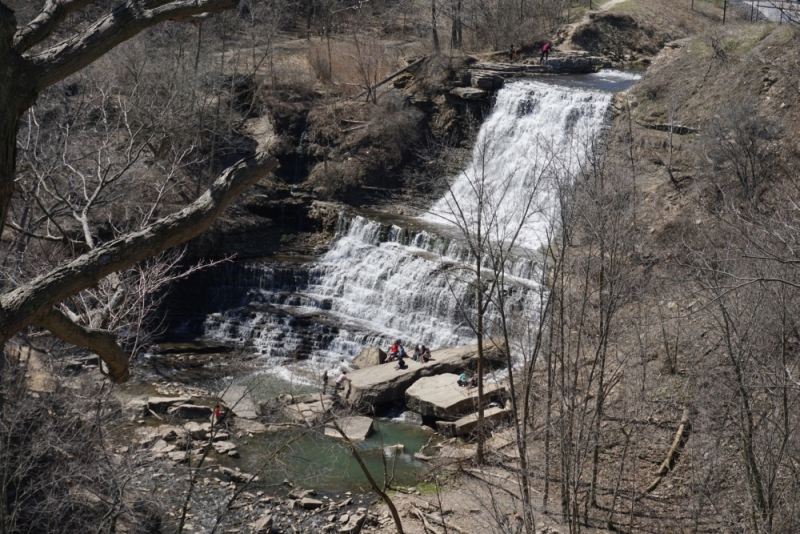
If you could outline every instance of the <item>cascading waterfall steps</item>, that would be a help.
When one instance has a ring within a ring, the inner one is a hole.
[[[521,290],[513,292],[509,304],[522,312],[536,309],[539,297],[537,284],[542,274],[539,249],[552,227],[555,168],[563,175],[577,172],[592,141],[603,133],[613,92],[633,83],[639,76],[621,72],[603,72],[593,75],[509,82],[497,94],[494,110],[479,130],[472,159],[464,172],[453,180],[452,194],[436,201],[428,212],[417,219],[413,229],[383,223],[358,215],[341,214],[337,234],[326,254],[308,263],[252,262],[218,267],[207,284],[205,302],[199,303],[196,316],[183,321],[186,331],[201,331],[203,337],[240,346],[265,358],[264,369],[281,377],[313,381],[324,369],[339,370],[366,346],[386,347],[395,339],[401,339],[408,348],[420,342],[433,349],[471,344],[476,339],[468,321],[475,285],[467,278],[452,275],[472,262],[467,247],[457,239],[458,231],[448,223],[449,203],[457,202],[469,212],[474,206],[468,177],[484,172],[489,179],[505,185],[493,189],[498,209],[498,218],[511,229],[519,223],[515,201],[525,197],[530,188],[536,186],[535,215],[523,228],[518,241],[519,252],[507,268],[507,282]],[[299,361],[291,366],[285,365],[287,358]],[[593,83],[611,90],[593,88]]]

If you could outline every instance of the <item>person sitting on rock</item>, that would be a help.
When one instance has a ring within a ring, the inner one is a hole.
[[[398,358],[401,359],[405,357],[406,353],[404,348],[401,342],[401,340],[397,340],[396,342],[398,349]]]
[[[423,352],[422,350],[422,346],[418,344],[415,348],[414,352],[412,356],[412,359],[417,362],[420,362],[422,357]]]
[[[423,345],[422,344],[422,348],[421,359],[422,363],[427,363],[432,359],[430,349]]]
[[[398,359],[399,351],[399,342],[395,341],[391,346],[388,352],[388,356],[387,361],[393,361]]]
[[[398,360],[396,365],[395,366],[395,370],[403,370],[408,368],[407,364],[406,364],[402,355],[401,355]]]
[[[457,382],[460,387],[468,387],[469,385],[469,376],[465,373],[467,372],[462,372],[459,377]]]

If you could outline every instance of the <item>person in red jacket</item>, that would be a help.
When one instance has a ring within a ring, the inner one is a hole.
[[[551,49],[551,44],[550,42],[546,42],[542,47],[541,52],[542,50],[540,61],[540,63],[543,63],[549,57],[549,53]]]

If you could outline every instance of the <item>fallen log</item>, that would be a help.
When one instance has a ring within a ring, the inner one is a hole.
[[[374,90],[415,66],[419,64],[423,61],[428,58],[428,56],[424,56],[419,59],[413,62],[383,79],[372,86],[371,85],[371,90]],[[365,90],[351,99],[354,100],[363,97],[369,92]]]
[[[690,417],[690,411],[689,407],[685,407],[674,439],[671,447],[665,459],[660,466],[655,478],[651,483],[637,498],[638,500],[644,497],[656,489],[674,466],[687,440],[691,430]]]

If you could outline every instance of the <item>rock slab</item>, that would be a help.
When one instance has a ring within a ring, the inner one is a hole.
[[[477,409],[478,389],[458,386],[458,375],[447,373],[439,375],[422,378],[409,387],[405,394],[406,404],[409,409],[419,413],[423,416],[434,417],[438,419],[455,420]],[[486,383],[484,387],[484,397],[487,402],[503,393],[506,389],[493,383]]]
[[[363,441],[370,435],[373,429],[373,419],[363,416],[353,416],[339,420],[338,424],[347,437],[353,442]],[[337,439],[345,439],[334,427],[326,426],[325,431],[326,436]]]
[[[464,435],[469,434],[477,428],[478,417],[478,413],[473,413],[454,422],[454,431],[455,435]],[[510,415],[509,411],[504,408],[498,407],[493,408],[484,409],[484,424],[498,422],[507,419]]]
[[[245,386],[230,386],[219,395],[222,401],[235,416],[247,419],[255,419],[258,415],[258,410],[257,405],[253,399],[249,389]]]
[[[348,374],[350,381],[347,387],[339,392],[345,401],[356,407],[365,409],[404,399],[406,390],[415,382],[423,377],[451,373],[460,373],[463,369],[475,366],[478,357],[476,344],[460,347],[437,350],[432,352],[432,361],[425,363],[418,363],[406,357],[407,369],[396,370],[393,362],[358,370]],[[498,360],[502,354],[499,346],[487,344],[484,354],[490,367],[493,360]]]

